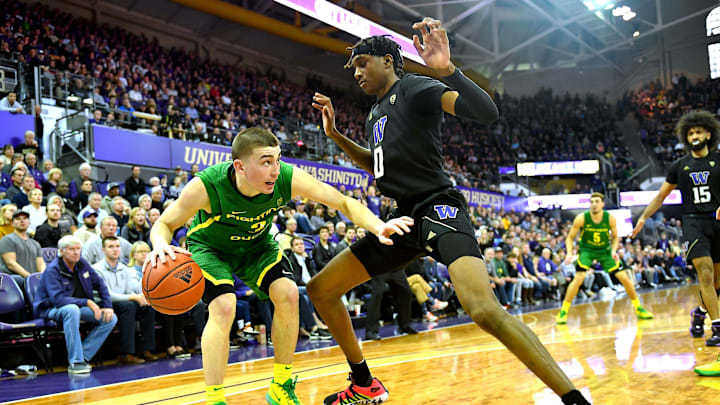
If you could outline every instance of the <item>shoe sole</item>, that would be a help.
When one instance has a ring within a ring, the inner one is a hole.
[[[265,398],[267,403],[271,405],[279,405],[281,404],[275,401],[274,401],[270,395],[270,393],[266,393],[266,397]]]
[[[712,343],[708,340],[706,340],[706,346],[712,347],[716,347],[720,346],[720,341],[716,342],[717,343]]]
[[[704,330],[703,330],[700,332],[694,332],[694,329],[692,328],[690,328],[690,332],[692,337],[695,338],[700,338],[704,337]]]
[[[365,404],[363,405],[373,404],[377,404],[384,403],[389,398],[389,394],[390,393],[386,392],[381,395],[377,397],[370,399],[363,399],[353,402],[349,402],[345,404],[349,405],[358,405]]]
[[[88,374],[92,371],[91,370],[73,371],[68,370],[68,373],[71,374]]]
[[[701,376],[708,376],[712,377],[716,376],[720,376],[720,371],[706,371],[698,369],[694,369],[694,372]]]

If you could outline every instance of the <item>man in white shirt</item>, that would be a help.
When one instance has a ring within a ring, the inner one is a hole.
[[[119,261],[121,252],[119,239],[114,236],[107,236],[102,241],[104,258],[92,266],[105,282],[110,293],[113,309],[118,318],[118,325],[120,332],[120,355],[117,363],[124,364],[142,364],[147,360],[151,361],[157,360],[157,356],[153,355],[155,339],[154,323],[155,319],[155,311],[148,304],[141,290],[141,282],[135,270],[129,268]],[[135,356],[136,320],[140,321],[143,350],[141,357]]]
[[[102,239],[117,235],[117,220],[113,217],[105,217],[100,224],[100,234],[96,236],[91,237],[83,247],[82,253],[82,257],[86,259],[89,263],[96,263],[104,258],[104,253],[102,247]],[[128,241],[121,237],[117,237],[120,244],[121,252],[120,261],[124,264],[128,264],[131,245]]]
[[[4,111],[16,113],[23,113],[25,112],[21,104],[17,102],[17,92],[12,91],[5,97],[0,100],[0,111]]]

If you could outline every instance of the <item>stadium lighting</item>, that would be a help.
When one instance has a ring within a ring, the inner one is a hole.
[[[412,39],[404,36],[383,26],[354,13],[326,0],[316,0],[312,1],[302,0],[273,0],[274,2],[283,5],[350,34],[359,38],[363,38],[374,35],[388,35],[401,46],[402,56],[423,65],[426,65],[415,49]]]
[[[75,102],[79,100],[79,98],[78,97],[74,95],[71,95],[67,97],[67,101],[71,102]]]
[[[630,7],[626,6],[621,6],[621,7],[614,8],[612,12],[613,16],[617,17],[622,16],[630,12],[632,12],[631,11]]]
[[[635,32],[634,30],[633,37],[638,37],[640,34],[640,32],[636,30]]]
[[[624,21],[628,21],[635,17],[636,15],[636,13],[632,11],[630,11],[622,16]]]
[[[609,3],[605,8],[605,10],[610,10],[614,8],[615,6],[615,4],[613,3]]]

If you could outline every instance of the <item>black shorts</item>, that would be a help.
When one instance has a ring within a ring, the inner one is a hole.
[[[260,296],[261,299],[267,299],[269,296],[269,288],[273,282],[281,278],[286,278],[296,283],[296,282],[292,268],[287,257],[283,253],[281,260],[274,266],[268,270],[259,287],[260,291],[266,295],[267,297]],[[205,288],[202,299],[204,303],[209,305],[212,300],[221,295],[227,293],[235,293],[234,285],[226,283],[218,284],[216,285],[206,278],[205,281]]]
[[[720,221],[715,220],[714,213],[703,215],[688,215],[684,216],[682,226],[684,239],[687,244],[687,259],[690,261],[695,258],[704,257],[711,257],[714,263],[720,263]]]
[[[392,246],[381,244],[374,234],[368,233],[366,237],[350,246],[352,252],[364,266],[371,277],[401,269],[414,260],[427,255],[448,266],[459,257],[469,256],[483,258],[475,237],[475,231],[468,213],[468,207],[463,195],[457,189],[448,189],[433,194],[423,201],[410,209],[400,207],[392,212],[391,217],[411,216],[415,221],[410,233],[403,235],[394,235],[390,238],[395,242]]]

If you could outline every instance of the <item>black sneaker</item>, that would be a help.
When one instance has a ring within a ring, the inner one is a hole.
[[[398,329],[398,333],[401,334],[413,335],[418,334],[418,331],[413,328],[409,326],[406,326],[406,327]]]
[[[329,340],[333,339],[333,337],[331,333],[327,330],[318,328],[317,331],[320,340]]]
[[[375,340],[377,341],[381,340],[381,339],[380,335],[376,332],[368,331],[366,331],[364,340],[368,341],[371,340]]]
[[[706,315],[701,313],[697,307],[691,311],[691,318],[692,318],[690,330],[691,335],[696,338],[704,337],[704,323]]]
[[[712,336],[708,339],[706,341],[706,346],[720,346],[720,325],[713,325],[712,328]]]

